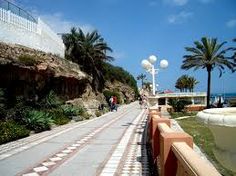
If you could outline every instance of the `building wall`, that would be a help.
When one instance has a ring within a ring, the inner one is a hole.
[[[64,45],[62,39],[47,26],[42,20],[38,19],[38,23],[34,23],[14,14],[1,8],[0,9],[0,41],[2,42],[14,44],[18,44],[49,53],[55,54],[61,56],[59,57],[64,57],[65,46]]]

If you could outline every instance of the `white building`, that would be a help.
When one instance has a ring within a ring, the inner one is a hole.
[[[154,97],[149,97],[149,100],[151,103],[153,105],[158,103],[158,105],[162,105],[169,106],[168,103],[169,99],[172,98],[186,99],[191,101],[192,103],[191,107],[192,106],[203,106],[205,107],[207,103],[207,96],[206,92],[182,92],[180,93],[174,93],[158,94]]]

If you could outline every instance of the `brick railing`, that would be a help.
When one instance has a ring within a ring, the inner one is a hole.
[[[188,134],[184,132],[177,132],[170,128],[171,122],[170,124],[170,119],[161,117],[159,110],[153,109],[149,111],[149,123],[148,127],[149,131],[149,141],[151,146],[152,152],[152,156],[153,164],[157,166],[159,174],[162,176],[175,176],[173,175],[182,176],[187,176],[191,175],[198,176],[217,176],[221,174],[211,165],[205,160],[200,157],[200,155],[193,150],[193,138]]]

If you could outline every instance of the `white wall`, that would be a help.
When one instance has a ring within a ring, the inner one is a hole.
[[[38,19],[38,23],[34,23],[27,20],[23,18],[1,8],[0,9],[0,41],[3,42],[7,43],[18,44],[49,53],[51,53],[59,55],[62,57],[64,57],[65,46],[64,45],[62,39],[45,24],[42,20]]]

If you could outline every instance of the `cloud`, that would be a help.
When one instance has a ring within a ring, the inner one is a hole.
[[[181,24],[185,22],[194,15],[193,14],[192,12],[181,11],[179,14],[171,15],[168,17],[168,23],[173,24]]]
[[[236,27],[236,19],[232,19],[226,22],[226,26],[229,28],[233,28]]]
[[[206,4],[213,2],[215,0],[199,0],[201,3]]]
[[[72,27],[77,27],[81,28],[84,32],[90,32],[95,29],[92,25],[88,24],[82,24],[72,21],[64,19],[63,14],[61,13],[53,13],[55,14],[51,14],[41,15],[40,17],[43,21],[51,27],[53,31],[55,31],[57,33],[64,33],[69,32]]]
[[[179,6],[183,6],[187,4],[188,2],[188,0],[163,0],[163,2],[169,5]]]
[[[151,1],[147,4],[150,6],[156,6],[158,4],[157,1]]]

